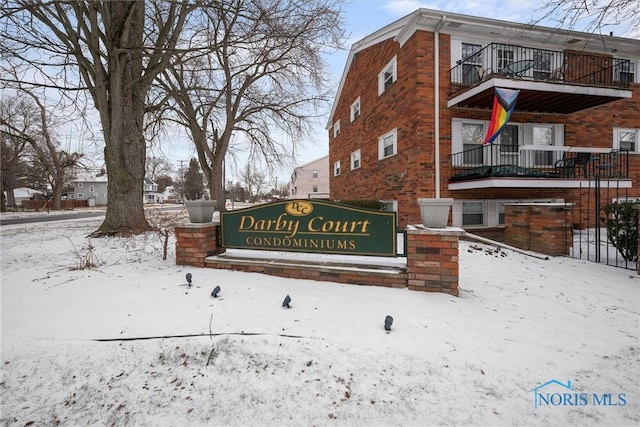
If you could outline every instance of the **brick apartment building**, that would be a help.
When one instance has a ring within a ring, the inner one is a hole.
[[[420,9],[356,42],[351,48],[327,128],[329,132],[330,199],[379,199],[398,212],[400,227],[421,222],[417,198],[450,197],[455,199],[450,224],[467,228],[500,228],[504,222],[504,204],[513,201],[562,201],[588,203],[586,187],[599,176],[605,198],[612,188],[629,198],[640,197],[640,40],[555,29],[424,9]],[[491,114],[496,87],[520,90],[515,110],[503,133],[491,146],[482,145]]]

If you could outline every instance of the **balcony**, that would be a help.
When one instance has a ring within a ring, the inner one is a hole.
[[[462,59],[449,72],[451,83],[447,107],[487,109],[491,111],[495,87],[514,89],[520,90],[516,107],[516,111],[544,113],[569,114],[622,99],[632,98],[632,91],[629,84],[634,81],[635,71],[630,60],[615,58],[611,55],[591,54],[580,51],[557,51],[493,43]]]
[[[622,188],[628,188],[632,185],[629,176],[629,160],[628,151],[585,147],[553,146],[537,146],[533,145],[519,146],[492,144],[452,154],[450,158],[452,171],[449,186],[450,190],[478,188],[577,188],[584,185],[584,182],[598,179],[611,185]]]

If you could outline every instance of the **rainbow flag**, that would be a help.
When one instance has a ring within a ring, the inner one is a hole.
[[[483,145],[487,145],[494,142],[493,141],[497,138],[508,121],[514,109],[519,91],[515,90],[500,88],[495,88],[495,94],[492,114],[489,126]]]

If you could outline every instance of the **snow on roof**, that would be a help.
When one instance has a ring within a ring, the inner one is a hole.
[[[101,175],[99,171],[92,171],[90,172],[85,172],[77,174],[76,178],[71,182],[89,182],[98,183],[107,182],[107,173]]]
[[[22,188],[16,188],[12,191],[14,191],[14,197],[17,198],[30,198],[36,195],[37,194],[45,194],[41,191],[24,187],[20,187]]]

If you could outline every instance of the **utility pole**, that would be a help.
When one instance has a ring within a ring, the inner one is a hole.
[[[184,168],[183,166],[184,160],[180,160],[180,180],[181,184],[180,189],[180,199],[184,204]]]

